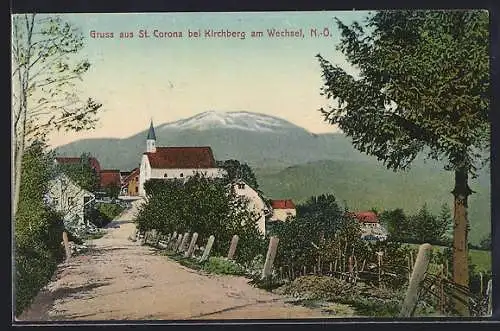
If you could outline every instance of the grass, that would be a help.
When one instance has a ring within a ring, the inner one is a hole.
[[[471,260],[471,264],[475,265],[476,271],[481,272],[487,272],[491,271],[492,267],[491,255],[491,251],[487,251],[475,249],[469,249],[469,255]],[[443,246],[437,246],[433,245],[433,250],[438,250],[442,251],[447,247]],[[416,249],[421,245],[418,244],[406,244]]]
[[[471,263],[476,266],[476,271],[481,272],[486,272],[491,271],[492,267],[491,255],[491,251],[475,250],[471,250],[469,251],[469,255],[471,258]]]

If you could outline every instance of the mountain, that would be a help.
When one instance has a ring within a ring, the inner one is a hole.
[[[325,159],[346,159],[376,163],[374,158],[361,154],[353,148],[349,140],[343,134],[313,134],[304,129],[285,120],[268,115],[246,112],[230,112],[226,113],[209,111],[181,120],[156,126],[157,146],[211,146],[217,160],[222,160],[232,158],[245,162],[254,167],[283,167]],[[89,139],[80,140],[57,148],[57,153],[66,156],[79,155],[83,152],[89,152],[99,159],[102,167],[128,170],[138,166],[146,145],[147,128],[142,132],[124,139],[111,138]]]
[[[353,147],[350,139],[341,133],[314,134],[283,119],[267,115],[247,112],[224,112],[209,111],[181,120],[156,126],[157,146],[211,146],[217,160],[234,159],[248,163],[254,170],[261,188],[266,195],[275,198],[291,198],[300,203],[310,196],[329,192],[335,194],[339,201],[347,201],[350,207],[357,209],[367,209],[374,207],[389,209],[399,207],[409,211],[417,210],[425,202],[437,213],[441,203],[452,203],[453,173],[443,171],[443,165],[433,161],[425,162],[423,158],[416,159],[409,172],[393,172],[384,168],[374,157],[363,154]],[[147,127],[145,130],[125,139],[110,138],[81,140],[57,148],[58,155],[75,156],[88,152],[97,157],[103,168],[113,168],[128,170],[139,166],[141,156],[146,146]],[[490,231],[490,177],[488,171],[483,171],[470,187],[476,192],[470,199],[471,238],[476,242]]]

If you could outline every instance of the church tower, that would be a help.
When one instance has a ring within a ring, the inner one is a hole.
[[[149,130],[147,137],[146,144],[147,142],[147,147],[146,152],[151,153],[155,153],[156,151],[156,138],[155,131],[153,126],[153,122],[151,119],[151,122]]]

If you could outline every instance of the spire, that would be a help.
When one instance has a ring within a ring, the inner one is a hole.
[[[150,126],[147,138],[147,140],[156,140],[155,129],[154,131],[153,122],[151,118],[151,121]]]

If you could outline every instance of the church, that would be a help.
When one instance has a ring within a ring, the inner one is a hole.
[[[207,146],[197,147],[156,147],[156,136],[152,120],[146,140],[146,152],[143,153],[140,166],[139,177],[139,195],[145,197],[144,183],[148,180],[153,178],[158,179],[178,179],[187,178],[198,173],[202,173],[209,177],[216,178],[220,178],[224,176],[225,170],[217,167],[216,162],[211,147]]]

